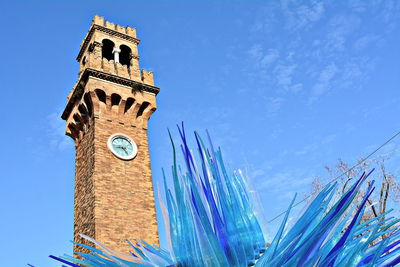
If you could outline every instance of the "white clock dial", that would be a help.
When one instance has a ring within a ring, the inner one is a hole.
[[[137,146],[135,142],[130,137],[126,135],[121,133],[117,133],[110,136],[108,140],[108,147],[113,154],[119,158],[125,160],[129,160],[134,158],[137,154]]]

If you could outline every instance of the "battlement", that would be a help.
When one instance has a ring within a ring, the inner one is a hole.
[[[136,38],[136,28],[133,28],[129,26],[122,26],[106,20],[102,17],[98,15],[95,15],[92,21],[92,25],[98,25],[120,33],[125,34],[131,37]]]
[[[154,86],[154,76],[153,72],[149,72],[144,69],[142,69],[141,72],[141,79],[144,84],[146,84]]]
[[[115,39],[121,40],[128,43],[132,44],[134,49],[137,54],[137,45],[140,41],[136,36],[136,29],[129,26],[122,26],[106,20],[102,16],[95,15],[92,21],[91,27],[82,42],[81,41],[80,50],[77,59],[78,63],[81,60],[84,53],[90,46],[88,45],[95,43],[92,41],[99,41],[102,37],[100,36],[110,36]]]

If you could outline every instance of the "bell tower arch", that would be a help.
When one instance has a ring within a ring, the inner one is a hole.
[[[81,233],[91,237],[118,251],[127,253],[130,248],[126,241],[135,238],[141,238],[150,243],[158,244],[158,237],[147,131],[149,118],[156,109],[156,96],[160,90],[154,84],[153,73],[139,68],[138,39],[134,28],[121,26],[104,20],[104,18],[96,15],[86,36],[81,45],[77,60],[80,64],[78,80],[70,93],[62,117],[66,122],[66,134],[74,140],[76,153],[74,209],[74,242],[87,244],[79,235]],[[75,251],[85,251],[81,248],[75,247]]]

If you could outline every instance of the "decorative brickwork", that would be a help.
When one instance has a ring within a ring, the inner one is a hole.
[[[79,237],[80,233],[90,236],[116,250],[127,253],[130,249],[125,240],[141,238],[150,243],[158,244],[158,237],[147,132],[148,119],[156,109],[156,95],[160,90],[154,86],[153,73],[140,69],[137,48],[136,30],[129,27],[122,27],[106,21],[100,17],[96,16],[79,52],[78,60],[80,64],[79,79],[68,97],[68,102],[62,116],[66,123],[66,134],[74,139],[76,150],[74,241],[81,243],[86,243]],[[114,133],[122,133],[131,137],[138,146],[137,156],[131,160],[120,160],[107,147],[107,139]],[[111,55],[102,45],[114,44],[113,54],[115,60],[106,58]],[[86,252],[81,248],[73,247],[78,251]],[[121,62],[125,65],[119,63],[119,53],[121,53]]]

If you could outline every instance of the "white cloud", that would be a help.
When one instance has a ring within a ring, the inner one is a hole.
[[[295,64],[291,64],[289,65],[278,65],[275,70],[276,77],[278,85],[282,86],[284,88],[288,88],[292,83],[292,76],[295,70],[296,66]]]
[[[266,103],[265,102],[267,112],[266,116],[275,116],[280,110],[284,101],[284,98],[280,97],[268,97]]]
[[[269,49],[265,55],[263,57],[260,62],[261,66],[264,66],[269,65],[275,61],[279,56],[279,51],[275,49]]]
[[[261,176],[264,176],[266,174],[265,170],[261,169],[257,169],[253,171],[252,171],[250,175],[253,179],[254,178]]]
[[[46,119],[48,132],[47,133],[47,134],[50,139],[50,143],[54,149],[64,150],[72,147],[71,144],[72,142],[69,137],[65,135],[65,123],[66,122],[61,119],[61,114],[56,112],[52,112],[54,113],[49,114]]]
[[[337,73],[338,72],[338,68],[335,63],[330,63],[329,65],[325,66],[325,68],[321,71],[319,75],[318,82],[313,86],[312,93],[310,100],[311,103],[315,101],[317,99],[331,88],[331,82],[334,77]]]
[[[336,138],[338,136],[335,134],[331,134],[329,135],[328,135],[322,138],[321,143],[324,144],[332,143]]]
[[[375,34],[369,34],[362,36],[356,40],[356,41],[354,44],[355,49],[357,50],[361,50],[367,48],[368,48],[368,46],[374,43],[378,43],[379,45],[383,42],[382,38],[379,37]]]
[[[313,143],[307,145],[300,150],[295,152],[296,155],[305,155],[310,153],[311,152],[317,150],[319,146],[317,142]]]
[[[328,144],[333,142],[336,139],[337,135],[335,134],[330,134],[320,138],[316,138],[315,137],[316,141],[306,145],[302,148],[301,149],[294,152],[295,155],[306,155],[318,150],[321,147]]]
[[[320,1],[308,1],[284,0],[280,2],[266,4],[255,16],[254,26],[249,37],[254,43],[247,52],[248,61],[247,72],[250,79],[263,83],[268,88],[272,89],[275,97],[279,97],[287,100],[293,94],[300,94],[306,96],[299,99],[309,104],[313,104],[335,88],[335,92],[346,89],[357,90],[367,83],[378,59],[376,54],[368,52],[374,49],[384,47],[388,33],[392,31],[400,18],[400,1],[354,1],[337,4],[332,2]],[[264,90],[259,93],[268,92]]]
[[[293,31],[299,30],[303,28],[308,28],[314,23],[321,19],[325,10],[323,1],[312,1],[309,3],[299,5],[299,1],[281,1],[282,10],[287,20],[287,28]]]
[[[257,43],[258,44],[254,44],[248,51],[248,54],[254,58],[258,61],[262,59],[263,54],[262,50],[263,48],[261,44]]]
[[[297,66],[297,65],[292,63],[289,63],[285,64],[280,64],[275,67],[274,71],[274,75],[276,82],[277,86],[277,90],[283,91],[284,92],[288,92],[297,93],[301,91],[303,87],[302,83],[298,83],[294,82],[294,75],[296,74]]]
[[[261,44],[257,43],[253,45],[252,45],[250,49],[247,52],[250,56],[252,59],[252,63],[255,68],[261,70],[259,69],[264,69],[276,61],[279,57],[279,51],[276,49],[264,49],[264,48]]]
[[[276,195],[280,200],[285,199],[289,199],[293,197],[295,192],[302,191],[310,189],[307,186],[311,185],[312,177],[304,176],[301,171],[295,170],[287,170],[271,175],[262,175],[258,176],[257,181],[257,187],[260,192],[267,189],[271,193],[281,193]]]

